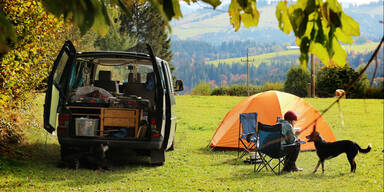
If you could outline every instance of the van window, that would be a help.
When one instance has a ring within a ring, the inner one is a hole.
[[[111,73],[111,81],[116,81],[120,83],[126,83],[134,81],[136,83],[146,83],[147,79],[147,74],[153,72],[153,69],[151,65],[133,64],[126,64],[128,65],[107,66],[101,65],[97,65],[95,80],[99,80],[99,72],[102,71],[110,71]]]
[[[162,66],[163,65],[158,65],[159,67],[159,71],[162,85],[165,90],[167,89],[165,89],[166,87],[164,73]]]
[[[171,93],[174,93],[173,80],[173,79],[169,66],[170,65],[166,62],[164,62],[166,70],[168,76],[167,81],[168,79],[169,88]]]
[[[54,75],[53,79],[56,84],[59,85],[61,80],[62,75],[65,68],[66,64],[68,60],[68,56],[66,52],[64,51],[62,56],[57,66],[57,68],[54,74]]]
[[[83,85],[84,78],[83,75],[84,67],[84,63],[82,62],[78,62],[73,65],[69,82],[69,88],[73,90]]]

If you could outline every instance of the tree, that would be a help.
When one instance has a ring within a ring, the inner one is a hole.
[[[294,94],[300,97],[305,97],[307,94],[307,84],[310,83],[310,74],[307,69],[303,69],[302,67],[295,65],[294,65],[288,70],[286,80],[284,84],[284,91],[290,93]]]
[[[334,96],[335,89],[343,89],[347,91],[351,83],[356,79],[359,74],[360,73],[356,71],[348,65],[346,65],[343,67],[333,66],[328,68],[324,67],[319,70],[316,83],[317,95],[320,97],[330,97]],[[362,75],[364,76],[358,80],[349,90],[346,94],[348,98],[361,98],[364,96],[365,90],[368,86],[368,79],[366,75]]]
[[[290,34],[292,30],[297,39],[296,42],[300,49],[301,55],[300,59],[302,66],[306,66],[309,53],[313,54],[323,62],[327,67],[331,61],[340,66],[344,66],[346,62],[346,51],[341,47],[340,42],[353,44],[352,36],[358,36],[360,32],[358,23],[349,16],[343,12],[341,5],[337,0],[299,0],[295,3],[293,3],[288,7],[288,1],[280,1],[277,6],[276,13],[276,17],[279,22],[279,27],[283,32]],[[91,28],[103,34],[107,34],[107,26],[111,24],[106,5],[118,6],[129,15],[131,8],[136,2],[142,4],[151,3],[159,12],[166,24],[172,19],[178,19],[182,17],[179,0],[139,0],[135,1],[121,0],[82,0],[80,7],[78,0],[43,0],[44,4],[47,10],[48,10],[58,17],[64,15],[64,19],[72,22],[79,27],[83,35]],[[259,13],[256,0],[232,0],[228,9],[229,21],[237,31],[242,24],[247,28],[257,26],[259,19]],[[8,21],[4,14],[0,12],[0,57],[4,54],[12,43],[18,40],[14,37],[12,26]],[[222,0],[201,0],[211,5],[214,9],[221,4]],[[183,0],[188,4],[197,2],[197,0]]]
[[[0,106],[5,107],[16,103],[25,99],[24,95],[29,93],[39,86],[43,79],[47,77],[52,64],[56,57],[64,41],[63,22],[57,18],[45,11],[40,3],[33,2],[25,0],[2,0],[0,4],[0,10],[12,25],[14,30],[14,37],[19,40],[12,44],[12,48],[9,53],[0,59]]]
[[[121,26],[120,31],[128,34],[128,35],[137,39],[138,43],[134,49],[134,51],[141,52],[147,52],[145,43],[149,43],[152,47],[155,55],[169,62],[171,61],[172,55],[170,48],[170,39],[168,36],[168,32],[166,29],[166,24],[164,20],[161,16],[157,9],[154,8],[151,4],[147,3],[142,4],[138,1],[133,0],[129,14],[121,15]],[[174,68],[173,65],[170,65],[172,72]]]
[[[192,95],[201,95],[206,96],[211,95],[212,89],[210,85],[210,84],[203,82],[201,82],[193,88],[191,92]]]
[[[136,37],[132,37],[128,32],[124,31],[121,30],[121,23],[122,25],[121,18],[121,14],[120,10],[119,10],[114,7],[109,7],[108,9],[113,19],[113,22],[112,22],[108,32],[104,37],[99,36],[97,40],[95,42],[95,46],[100,48],[101,50],[116,51],[124,51],[132,47],[136,44],[137,44],[137,39]]]

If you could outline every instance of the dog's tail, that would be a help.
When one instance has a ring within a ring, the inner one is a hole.
[[[358,144],[356,144],[357,148],[358,148],[359,152],[363,153],[367,153],[370,152],[371,148],[371,144],[370,143],[366,149],[362,149]]]

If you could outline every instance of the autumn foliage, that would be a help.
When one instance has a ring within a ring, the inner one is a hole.
[[[11,45],[10,51],[0,59],[0,143],[7,141],[19,142],[21,139],[16,130],[18,117],[17,113],[12,115],[11,111],[25,107],[30,103],[31,92],[41,86],[49,71],[61,46],[64,39],[62,38],[63,23],[61,20],[46,12],[39,1],[23,0],[0,0],[0,8],[12,25],[17,41]]]

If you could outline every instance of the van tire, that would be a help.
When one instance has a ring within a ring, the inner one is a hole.
[[[152,150],[150,154],[151,160],[151,165],[159,166],[164,165],[165,159],[165,150],[163,149],[159,149],[161,150]]]

